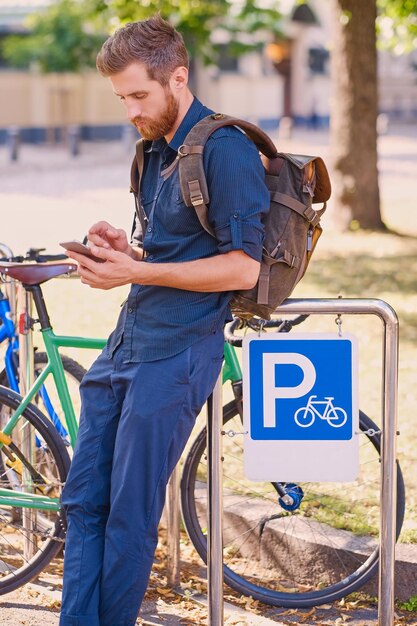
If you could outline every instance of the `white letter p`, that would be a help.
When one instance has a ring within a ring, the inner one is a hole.
[[[316,378],[316,371],[312,362],[304,355],[297,353],[263,353],[263,406],[264,410],[263,419],[263,423],[264,427],[276,427],[276,422],[275,401],[279,398],[295,398],[300,397],[308,393],[314,385]],[[280,364],[295,365],[301,368],[303,372],[303,380],[298,385],[291,387],[277,387],[275,384],[275,366]]]

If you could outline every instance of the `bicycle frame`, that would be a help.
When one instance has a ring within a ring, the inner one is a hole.
[[[15,369],[12,356],[14,351],[17,350],[18,344],[15,328],[12,318],[11,309],[9,301],[0,290],[0,319],[2,323],[0,327],[0,344],[8,338],[9,342],[5,356],[5,366],[8,379],[11,387],[14,391],[18,391],[18,385],[17,385]]]
[[[332,402],[333,398],[327,398],[324,400],[312,400],[317,396],[310,396],[307,404],[306,409],[310,409],[320,418],[326,420],[329,411],[333,406]],[[324,406],[324,411],[320,412],[316,405]]]
[[[48,360],[47,365],[34,382],[23,398],[18,407],[0,433],[0,448],[7,442],[9,437],[18,423],[28,405],[33,401],[48,377],[52,375],[61,406],[63,410],[71,446],[74,447],[78,429],[78,425],[71,399],[59,350],[61,348],[103,349],[107,340],[96,338],[88,338],[76,336],[56,335],[52,328],[43,298],[41,289],[38,284],[33,287],[27,287],[28,291],[33,293],[34,300],[41,326],[41,332]],[[31,493],[25,493],[8,489],[0,489],[0,506],[15,506],[54,511],[59,511],[59,499]],[[225,341],[224,348],[224,364],[222,374],[223,384],[227,381],[236,382],[242,380],[242,372],[235,348]]]

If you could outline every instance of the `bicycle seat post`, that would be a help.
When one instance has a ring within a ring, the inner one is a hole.
[[[37,313],[39,322],[42,330],[52,329],[51,323],[47,309],[42,290],[40,285],[23,285],[27,293],[33,296],[33,300]]]

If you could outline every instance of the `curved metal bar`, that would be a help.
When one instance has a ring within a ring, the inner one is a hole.
[[[379,592],[378,622],[379,626],[391,626],[394,622],[394,589],[396,510],[396,449],[397,415],[398,363],[399,323],[395,310],[385,301],[377,299],[336,298],[338,299],[288,299],[276,309],[276,313],[347,314],[372,314],[377,316],[384,322],[382,404],[382,412],[381,487],[380,542]]]

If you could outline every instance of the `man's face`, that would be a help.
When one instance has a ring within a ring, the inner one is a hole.
[[[124,104],[130,121],[137,129],[144,139],[153,140],[169,135],[178,117],[179,105],[178,101],[174,96],[168,84],[165,88],[156,81],[149,78],[144,65],[137,63],[132,63],[124,70],[110,77],[114,92]]]

